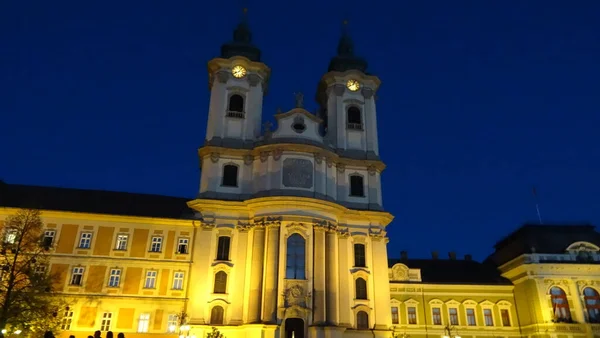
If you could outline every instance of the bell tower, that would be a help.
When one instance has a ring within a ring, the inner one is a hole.
[[[354,44],[347,30],[347,23],[344,21],[344,27],[337,49],[337,55],[332,58],[329,64],[328,71],[322,78],[318,87],[316,99],[320,106],[320,114],[324,122],[324,131],[327,140],[341,155],[359,159],[379,160],[375,94],[379,87],[380,79],[367,73],[367,64],[366,60],[354,54]]]
[[[209,88],[211,92],[205,144],[217,146],[235,148],[250,148],[260,135],[261,127],[263,98],[267,91],[270,69],[261,60],[261,50],[252,44],[252,36],[244,10],[244,17],[234,31],[232,41],[222,46],[220,56],[208,62]]]

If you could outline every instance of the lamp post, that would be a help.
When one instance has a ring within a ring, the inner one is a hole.
[[[442,338],[461,338],[461,336],[460,336],[455,328],[449,325],[446,325],[444,329],[444,335],[442,335]],[[453,329],[455,332],[455,334],[452,333]]]

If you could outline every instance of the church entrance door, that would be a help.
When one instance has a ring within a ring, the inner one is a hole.
[[[304,338],[304,320],[303,320],[299,318],[288,318],[285,322],[285,338]]]

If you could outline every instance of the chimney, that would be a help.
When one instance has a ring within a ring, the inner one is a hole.
[[[435,260],[437,260],[439,255],[438,252],[439,251],[432,251],[431,256],[432,254],[432,259]]]
[[[408,258],[407,251],[401,251],[401,260],[407,260]]]
[[[471,261],[472,259],[472,255],[470,254],[465,254],[464,258],[466,262],[467,261]]]
[[[448,255],[450,260],[456,260],[456,252],[449,252]]]

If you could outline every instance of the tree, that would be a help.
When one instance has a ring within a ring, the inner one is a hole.
[[[0,250],[0,331],[5,329],[9,332],[15,332],[19,330],[24,333],[35,332],[40,337],[45,330],[53,330],[58,327],[60,319],[58,313],[62,314],[65,304],[59,297],[54,297],[52,287],[57,277],[49,273],[49,252],[52,244],[44,234],[45,227],[41,218],[41,211],[33,209],[21,209],[5,220],[2,234]],[[0,337],[4,337],[1,332]]]

